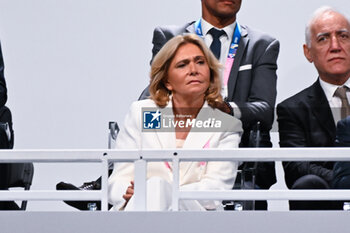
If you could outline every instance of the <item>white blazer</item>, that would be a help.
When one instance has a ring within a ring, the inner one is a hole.
[[[153,100],[148,99],[133,102],[125,119],[124,126],[119,133],[116,144],[116,149],[169,149],[176,148],[176,138],[175,131],[169,132],[160,132],[156,131],[150,132],[143,132],[142,108],[148,107],[157,108],[161,111],[162,109],[157,106]],[[184,162],[180,163],[180,186],[181,190],[217,190],[232,189],[235,180],[238,163],[229,161],[219,162]],[[240,120],[218,110],[211,108],[206,102],[198,114],[197,119],[213,118],[231,122],[230,124],[225,124],[220,132],[193,132],[193,127],[188,134],[183,146],[184,149],[215,148],[237,148],[240,141],[242,130],[242,125]],[[117,210],[124,205],[125,201],[122,197],[125,193],[130,181],[134,179],[134,166],[130,163],[115,163],[113,172],[109,178],[108,182],[109,186],[109,202],[113,205],[113,209]],[[149,162],[147,169],[147,177],[157,176],[162,178],[171,183],[172,181],[172,174],[171,169],[163,162]],[[166,107],[172,109],[171,100]]]

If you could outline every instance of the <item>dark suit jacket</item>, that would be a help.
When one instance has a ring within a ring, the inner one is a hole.
[[[4,76],[4,65],[1,48],[1,43],[0,45],[0,122],[8,122],[10,127],[12,138],[13,139],[12,122],[11,118],[11,114],[8,108],[4,106],[7,100],[7,91],[6,84]],[[0,164],[0,190],[7,189],[7,180],[9,169],[10,164]],[[12,148],[13,144],[13,140],[9,141],[8,142],[7,136],[4,130],[0,127],[0,149],[8,149]],[[19,209],[15,202],[8,202],[2,201],[0,204],[0,210]]]
[[[11,131],[12,136],[12,140],[13,138],[12,123],[12,119],[10,110],[6,107],[3,105],[6,103],[7,99],[7,92],[6,85],[4,77],[4,66],[1,49],[1,44],[0,46],[0,123],[8,123]],[[8,139],[5,131],[2,126],[1,128],[0,126],[0,149],[9,149],[13,147],[13,141],[14,140],[9,141]],[[4,189],[2,188],[7,185],[4,184],[4,178],[7,171],[7,164],[0,164],[0,189]]]
[[[259,121],[261,122],[261,127],[263,138],[261,145],[269,147],[272,145],[270,141],[269,131],[272,127],[276,94],[276,83],[277,77],[276,73],[277,67],[277,59],[279,51],[279,42],[275,39],[264,33],[250,29],[246,26],[242,26],[241,38],[233,66],[232,67],[228,83],[228,101],[236,103],[240,109],[242,115],[241,118],[243,124],[244,132],[240,146],[245,147],[249,146],[249,133],[251,128]],[[158,27],[154,30],[152,55],[154,57],[168,40],[177,35],[189,33],[195,33],[194,21],[181,27],[177,26]],[[258,166],[258,170],[262,169],[265,174],[268,174],[267,177],[257,176],[257,184],[263,188],[269,188],[272,184],[276,182],[275,174],[274,163],[262,163]],[[140,100],[149,96],[148,88],[141,94]],[[240,66],[251,65],[251,69],[240,70]],[[269,166],[259,166],[264,164]]]
[[[313,85],[305,89],[297,94],[278,104],[277,108],[280,142],[280,147],[333,147],[335,139],[336,131],[334,120],[328,101],[318,80]],[[285,173],[285,180],[288,187],[291,188],[295,181],[302,176],[309,174],[313,174],[322,178],[330,184],[332,179],[333,162],[284,162],[283,165]]]
[[[5,106],[0,108],[0,149],[11,149],[13,148],[14,136],[12,125],[12,118],[11,111]],[[0,190],[7,189],[8,185],[8,180],[7,180],[9,173],[10,164],[2,163],[0,163]],[[7,123],[9,128],[8,129],[12,138],[9,140],[4,126],[3,125],[3,124]]]
[[[342,189],[349,189],[350,187],[350,161],[340,161],[342,162],[337,162],[334,164],[333,173],[333,183],[332,181],[333,188]],[[336,146],[341,147],[350,147],[350,116],[347,117],[339,121],[338,120],[336,131],[336,143],[335,141]]]
[[[0,123],[8,123],[10,128],[11,132],[12,133],[12,119],[10,110],[6,107],[3,105],[6,103],[7,99],[7,92],[6,85],[4,77],[4,66],[1,49],[1,44],[0,46]],[[7,137],[5,130],[1,127],[0,128],[0,149],[8,149],[12,148],[13,144],[13,141],[10,142]],[[4,178],[7,171],[7,164],[0,164],[0,189],[4,189],[2,188],[7,185],[4,184]],[[13,134],[12,134],[12,138],[13,138]]]
[[[0,107],[4,106],[7,100],[7,91],[6,84],[4,76],[4,64],[2,54],[1,47],[1,43],[0,46]]]

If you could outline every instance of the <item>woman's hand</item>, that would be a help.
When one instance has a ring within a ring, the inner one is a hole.
[[[130,184],[132,185],[128,186],[128,187],[125,194],[123,196],[124,200],[125,198],[126,203],[128,202],[133,195],[134,193],[134,181],[131,181]]]

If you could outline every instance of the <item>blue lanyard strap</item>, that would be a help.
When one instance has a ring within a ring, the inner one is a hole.
[[[201,24],[201,19],[200,19],[196,21],[195,24],[195,30],[197,35],[201,37],[203,37],[202,29]]]
[[[228,58],[234,58],[236,54],[241,37],[241,28],[238,22],[236,22],[236,26],[234,32],[232,41],[230,47],[228,55]],[[201,23],[201,19],[200,19],[196,21],[194,27],[195,25],[195,30],[197,35],[203,37],[203,33]]]

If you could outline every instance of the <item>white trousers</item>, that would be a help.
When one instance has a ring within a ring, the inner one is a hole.
[[[171,210],[172,198],[172,185],[162,178],[158,177],[152,177],[147,180],[147,192],[146,205],[147,211],[164,211]],[[179,205],[179,210],[203,211],[207,210],[196,200],[180,200]],[[132,196],[124,210],[127,211],[135,211],[134,204],[134,196]]]

